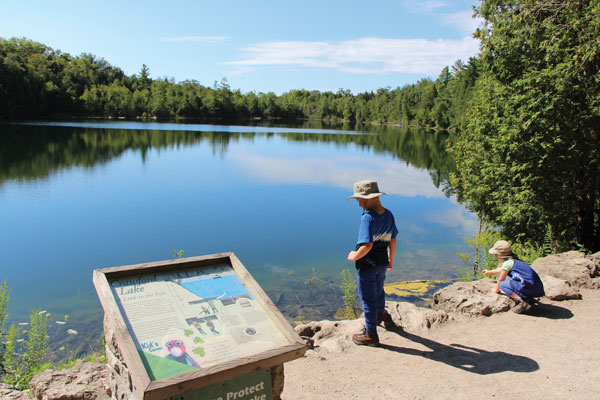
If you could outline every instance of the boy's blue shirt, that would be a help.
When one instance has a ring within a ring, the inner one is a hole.
[[[363,243],[373,243],[373,247],[369,253],[364,257],[357,261],[356,268],[368,268],[372,266],[376,266],[387,265],[389,261],[387,249],[390,241],[396,237],[398,232],[393,215],[387,208],[384,213],[380,215],[375,211],[371,210],[363,212],[359,229],[359,233],[356,248],[357,250]]]

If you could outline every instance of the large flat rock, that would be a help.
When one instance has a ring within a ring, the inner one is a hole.
[[[600,288],[600,252],[590,255],[586,255],[580,252],[573,251],[539,258],[533,262],[532,267],[539,274],[543,274],[567,281],[573,286],[577,287],[592,288]]]
[[[434,294],[432,307],[436,310],[442,310],[448,313],[454,312],[474,316],[488,316],[494,313],[507,311],[513,306],[514,302],[506,296],[494,293],[492,291],[496,284],[493,280],[485,278],[481,280],[469,282],[457,282],[442,289]]]

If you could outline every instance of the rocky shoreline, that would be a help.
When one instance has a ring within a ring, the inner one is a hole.
[[[457,350],[426,338],[438,329],[455,322],[453,329],[462,324],[481,326],[488,323],[484,317],[505,314],[503,320],[521,316],[508,312],[514,303],[506,297],[490,292],[495,283],[489,278],[471,282],[457,282],[434,293],[432,308],[417,307],[413,304],[404,302],[387,302],[386,306],[392,317],[394,327],[388,328],[385,333],[393,336],[383,336],[382,348],[393,351],[393,346],[386,343],[386,337],[390,337],[391,341],[401,340],[424,344],[435,349],[439,346],[451,356],[466,356]],[[309,396],[302,374],[312,367],[304,364],[316,362],[319,366],[363,352],[368,356],[388,358],[394,352],[369,353],[369,349],[357,348],[350,339],[352,334],[362,327],[362,319],[349,321],[320,321],[296,326],[296,331],[306,342],[310,349],[304,358],[286,364],[285,384],[282,399],[327,398],[322,390]],[[544,282],[546,296],[543,303],[531,310],[532,317],[544,317],[548,320],[569,320],[569,309],[554,304],[561,301],[577,301],[582,298],[582,290],[597,294],[600,287],[600,253],[588,255],[572,251],[538,259],[532,265]],[[6,385],[0,385],[0,398],[10,400],[21,400],[34,398],[47,400],[127,398],[127,383],[117,377],[108,365],[102,364],[83,363],[65,371],[47,370],[33,378],[30,390],[21,392]],[[510,361],[530,362],[524,359],[504,357]],[[326,389],[344,393],[344,387]],[[456,369],[461,370],[462,365],[451,365]],[[340,371],[329,370],[332,376]],[[409,355],[418,350],[406,350]],[[428,398],[417,394],[413,398]],[[535,320],[522,320],[534,324]],[[434,353],[443,354],[442,350]]]

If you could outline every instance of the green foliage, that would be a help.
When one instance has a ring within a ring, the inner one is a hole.
[[[43,370],[52,366],[48,359],[48,348],[47,321],[49,318],[49,314],[41,310],[35,310],[31,312],[29,320],[29,328],[26,332],[13,324],[12,323],[6,336],[6,352],[4,362],[4,368],[5,372],[2,377],[2,381],[8,384],[15,386],[20,389],[26,389],[33,375]]]
[[[302,312],[300,311],[299,311],[294,321],[292,321],[296,324],[305,324],[306,322],[306,318]]]
[[[552,225],[548,224],[546,233],[544,237],[542,246],[543,252],[543,256],[546,256],[554,254],[555,250],[554,241],[554,237],[552,229]]]
[[[10,296],[10,289],[6,280],[0,285],[0,377],[4,371],[4,364],[6,348],[5,341],[6,333],[5,328],[6,320],[8,316],[7,309]]]
[[[457,253],[464,262],[464,267],[457,267],[457,271],[459,275],[459,280],[464,281],[470,281],[483,278],[481,272],[485,269],[494,269],[497,262],[495,257],[489,254],[489,250],[496,241],[500,239],[500,232],[494,229],[487,227],[480,221],[480,226],[479,233],[473,239],[465,238],[472,248],[472,252]]]
[[[457,267],[458,276],[460,281],[470,281],[483,278],[481,271],[485,269],[490,270],[495,269],[497,265],[496,257],[489,254],[489,250],[495,242],[502,239],[500,232],[481,224],[479,233],[472,239],[464,238],[472,247],[472,252],[457,253],[466,264],[462,267]],[[539,246],[532,242],[520,243],[516,242],[511,245],[513,252],[522,260],[531,265],[536,259],[549,255],[554,254],[553,239],[551,227],[548,225],[548,230],[545,235],[545,245]]]
[[[183,257],[183,250],[181,249],[178,251],[177,251],[173,249],[171,249],[171,251],[175,256],[175,257],[179,259]]]
[[[21,329],[13,324],[10,325],[6,337],[6,351],[4,359],[4,373],[1,378],[3,382],[24,390],[32,377],[28,374],[22,359],[22,353],[19,353],[19,347],[18,345],[21,340]]]
[[[49,359],[49,339],[47,325],[51,315],[44,310],[35,310],[30,313],[29,322],[21,324],[29,327],[26,331],[13,323],[5,332],[4,326],[7,316],[6,310],[9,298],[10,290],[5,280],[0,287],[0,337],[2,345],[0,355],[0,381],[16,387],[21,390],[26,389],[33,375],[53,366]],[[71,361],[67,360],[58,363],[58,367],[71,364],[76,359],[72,356]],[[69,316],[64,315],[64,323],[68,322]],[[105,359],[105,357],[96,357],[96,359]]]
[[[29,329],[26,335],[26,339],[24,343],[24,348],[26,352],[24,356],[25,360],[26,370],[32,375],[42,369],[48,361],[48,346],[47,323],[51,315],[40,309],[31,312],[29,320]]]
[[[515,241],[542,244],[549,224],[556,241],[563,243],[579,243],[594,251],[600,250],[600,51],[597,39],[600,35],[600,2],[539,0],[513,1],[483,0],[476,13],[485,20],[485,26],[476,33],[481,41],[481,70],[461,129],[451,141],[450,150],[457,164],[456,172],[450,178],[460,200],[491,224],[502,227],[503,234]]]
[[[341,272],[342,280],[340,287],[342,294],[344,306],[337,311],[335,317],[339,319],[346,319],[350,320],[358,317],[357,309],[359,304],[356,280],[350,270],[346,269]]]

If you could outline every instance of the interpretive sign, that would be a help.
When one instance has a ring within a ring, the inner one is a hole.
[[[105,312],[114,327],[122,356],[129,369],[135,370],[131,376],[139,397],[146,399],[185,399],[206,398],[207,394],[221,390],[226,398],[245,399],[271,399],[270,374],[267,387],[259,375],[268,369],[302,356],[306,350],[304,343],[233,253],[219,254],[119,267],[94,270],[94,284]],[[250,374],[258,375],[257,382],[250,381],[240,390],[234,385],[207,387]]]

